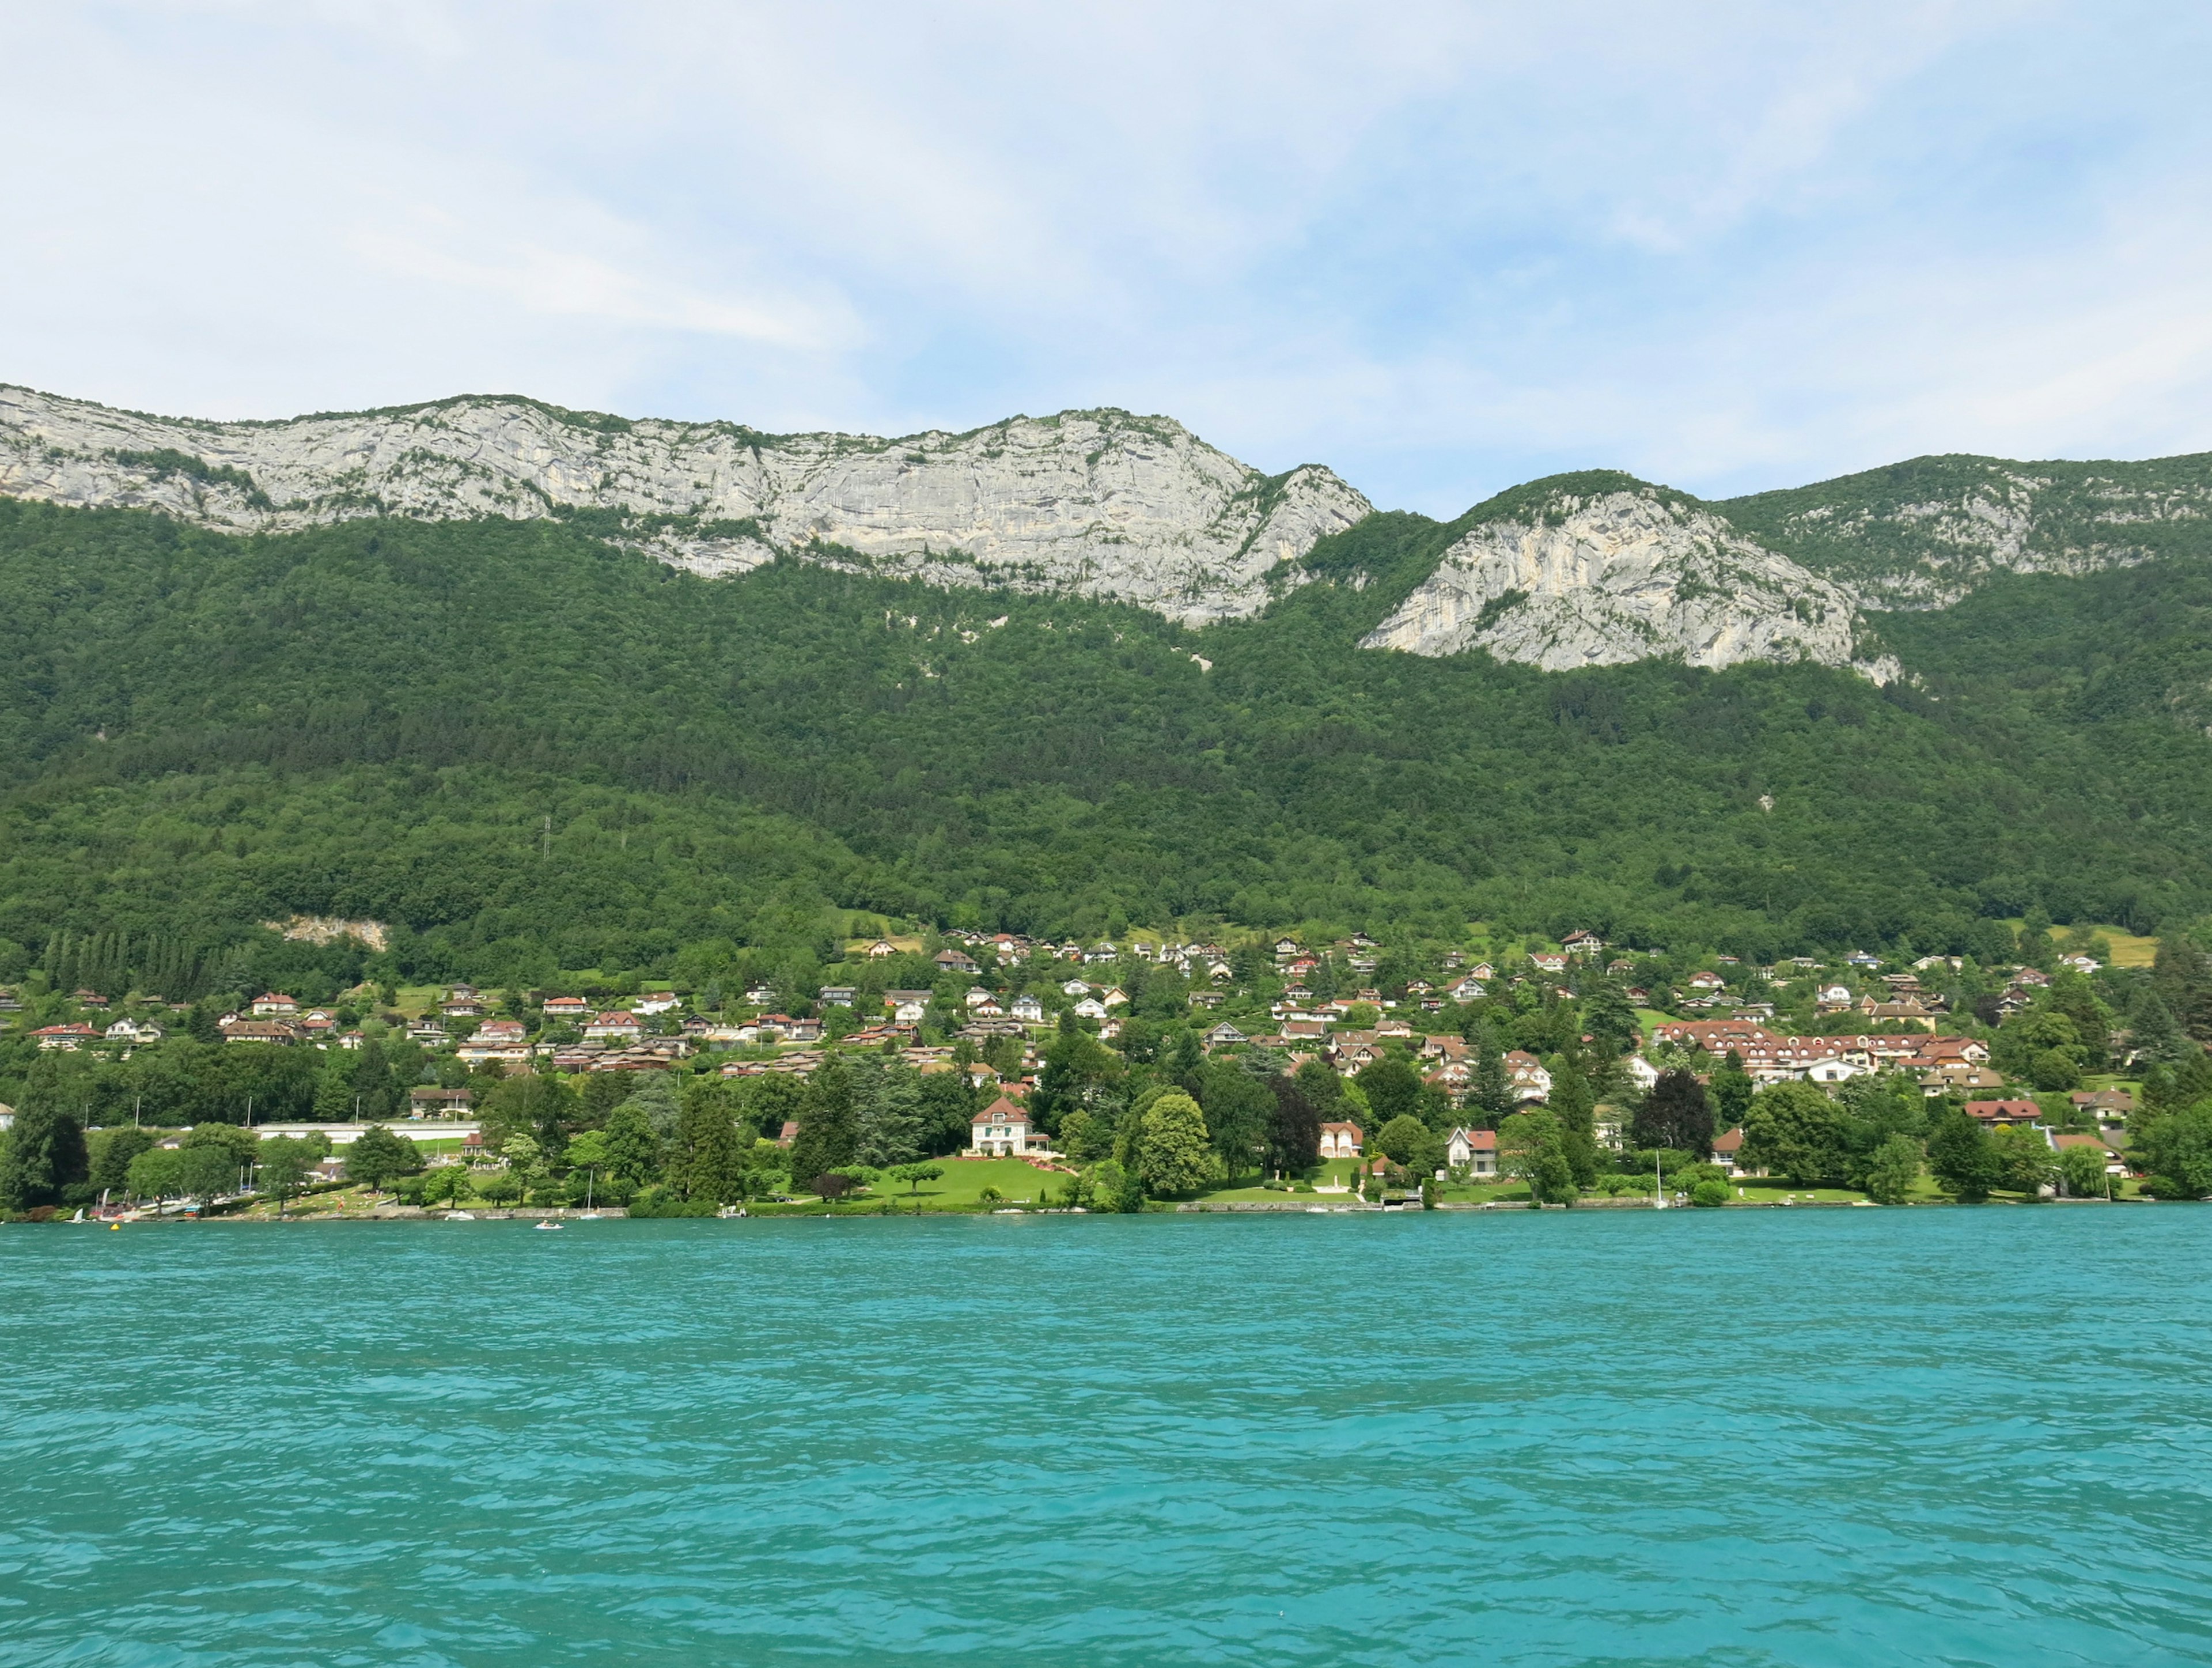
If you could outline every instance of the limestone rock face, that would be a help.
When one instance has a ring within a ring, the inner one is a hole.
[[[1855,602],[1850,593],[1736,533],[1723,519],[1657,489],[1581,496],[1559,492],[1525,519],[1498,520],[1476,527],[1447,551],[1436,570],[1362,644],[1438,656],[1480,647],[1500,659],[1558,671],[1678,654],[1692,665],[1718,669],[1747,660],[1812,660],[1832,665],[1852,664]]]
[[[963,435],[930,433],[894,440],[830,434],[769,435],[732,424],[637,421],[575,413],[521,399],[466,397],[417,407],[262,423],[215,423],[151,417],[0,386],[0,493],[78,507],[148,507],[224,532],[288,531],[362,516],[543,518],[570,509],[617,510],[624,518],[616,540],[704,575],[740,573],[787,552],[805,559],[949,583],[998,583],[1124,600],[1193,622],[1252,613],[1268,598],[1267,575],[1371,512],[1367,500],[1326,469],[1310,466],[1271,478],[1225,455],[1170,420],[1108,410],[1011,420]]]

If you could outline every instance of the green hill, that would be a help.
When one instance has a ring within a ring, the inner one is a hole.
[[[2212,563],[2181,557],[2081,577],[1997,576],[1956,606],[1872,621],[1914,679],[1886,690],[1822,667],[1748,664],[1713,674],[1661,661],[1554,675],[1470,655],[1434,659],[1357,650],[1355,639],[1425,574],[1460,525],[1384,514],[1316,547],[1302,585],[1255,618],[1190,631],[1145,612],[1080,599],[933,588],[781,561],[733,581],[678,573],[558,522],[368,520],[283,537],[228,538],[148,514],[0,503],[0,973],[15,974],[58,932],[106,935],[115,957],[216,959],[294,913],[394,922],[393,973],[546,982],[562,967],[712,974],[738,958],[813,954],[860,912],[1084,935],[1178,922],[1458,936],[1469,920],[1769,954],[1821,944],[1966,948],[2029,907],[2147,930],[2212,910]]]

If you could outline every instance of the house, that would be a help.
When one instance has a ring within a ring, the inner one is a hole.
[[[1854,1063],[1846,1057],[1838,1056],[1814,1062],[1808,1065],[1804,1074],[1807,1081],[1822,1084],[1841,1083],[1864,1074],[1868,1068]]]
[[[1469,1003],[1485,995],[1485,983],[1474,975],[1468,975],[1451,987],[1449,993],[1453,1001],[1462,1003]]]
[[[1504,1055],[1504,1062],[1516,1099],[1526,1103],[1546,1099],[1553,1083],[1551,1074],[1535,1056],[1522,1050],[1514,1050]]]
[[[1034,1131],[1025,1108],[1003,1094],[972,1118],[970,1149],[985,1156],[1017,1156],[1047,1150],[1049,1143],[1041,1131]]]
[[[311,1038],[319,1039],[327,1036],[336,1030],[335,1021],[327,1012],[318,1009],[309,1013],[296,1022],[297,1027],[303,1035]]]
[[[980,1008],[987,1003],[994,1003],[995,1000],[993,993],[985,987],[976,986],[965,992],[963,999],[964,1007],[971,1011]]]
[[[1966,1114],[1990,1128],[2031,1127],[2039,1123],[2042,1116],[2041,1109],[2035,1101],[2026,1099],[1968,1100],[1965,1107]]]
[[[1477,1177],[1492,1177],[1498,1173],[1497,1135],[1494,1130],[1461,1128],[1453,1129],[1447,1139],[1447,1161],[1452,1168],[1467,1170]]]
[[[125,1016],[117,1020],[107,1026],[104,1033],[106,1039],[112,1043],[138,1044],[158,1042],[165,1035],[161,1027],[150,1022],[140,1022]]]
[[[638,1041],[643,1035],[642,1023],[634,1013],[619,1010],[611,1010],[597,1014],[585,1027],[584,1035],[587,1040],[631,1042]]]
[[[1616,1154],[1625,1149],[1625,1129],[1621,1111],[1611,1106],[1601,1106],[1595,1110],[1593,1117],[1593,1135],[1597,1144]]]
[[[1109,1008],[1127,1005],[1129,1000],[1125,992],[1117,986],[1106,990],[1100,998],[1103,1005]]]
[[[1632,1055],[1623,1062],[1626,1073],[1640,1091],[1647,1093],[1656,1084],[1660,1073],[1659,1068],[1652,1062],[1640,1055]]]
[[[1273,947],[1273,953],[1278,960],[1287,960],[1297,955],[1301,947],[1294,939],[1284,938],[1277,941]]]
[[[892,1004],[891,1015],[894,1025],[909,1026],[919,1026],[923,1022],[928,1006],[927,993],[896,992],[898,999]]]
[[[679,1005],[679,999],[672,991],[661,991],[639,996],[633,1001],[633,1011],[641,1014],[655,1015],[672,1011]]]
[[[762,981],[748,988],[744,994],[745,1002],[752,1007],[764,1007],[775,1003],[778,998],[778,992],[774,985]]]
[[[292,1027],[280,1020],[247,1020],[236,1022],[224,1029],[225,1041],[230,1043],[260,1043],[289,1046],[299,1040],[297,1035]]]
[[[1363,1135],[1358,1125],[1350,1123],[1324,1123],[1322,1127],[1320,1156],[1323,1159],[1357,1157],[1362,1150]]]
[[[986,992],[983,1001],[969,1004],[969,1012],[971,1016],[977,1019],[998,1019],[1005,1017],[1005,1007],[994,997]]]
[[[1539,971],[1553,975],[1565,974],[1568,963],[1568,958],[1565,953],[1539,952],[1531,953],[1529,959]]]
[[[71,1023],[39,1028],[32,1033],[41,1050],[76,1051],[99,1034],[91,1025],[82,1023]]]
[[[410,1118],[438,1117],[466,1118],[473,1109],[473,1093],[467,1088],[446,1088],[434,1086],[415,1086],[409,1090],[409,1115]]]
[[[933,964],[942,971],[972,976],[980,971],[979,965],[965,952],[948,947],[933,958]]]
[[[406,1033],[409,1040],[427,1046],[443,1046],[450,1038],[442,1021],[425,1017],[412,1022],[409,1026]]]
[[[1725,988],[1725,980],[1721,975],[1710,970],[1701,970],[1690,975],[1685,983],[1688,989],[1705,994],[1715,993]]]
[[[1228,1022],[1224,1020],[1207,1032],[1206,1040],[1208,1047],[1218,1047],[1245,1043],[1249,1040],[1247,1035]]]
[[[256,998],[249,1008],[252,1015],[258,1018],[276,1017],[288,1017],[299,1013],[299,1003],[289,995],[270,992]]]
[[[479,1017],[484,1011],[484,1006],[480,999],[471,995],[465,997],[453,997],[441,1003],[439,1011],[444,1017],[451,1019],[465,1019]]]
[[[783,1122],[775,1144],[782,1148],[788,1148],[793,1145],[799,1131],[799,1123],[794,1119]]]
[[[1063,995],[1076,997],[1079,997],[1089,994],[1091,988],[1088,983],[1079,979],[1070,979],[1063,983],[1061,988]]]
[[[822,987],[818,999],[821,1005],[852,1008],[855,1005],[857,992],[855,987]]]
[[[1745,1168],[1741,1160],[1741,1152],[1745,1133],[1740,1125],[1713,1139],[1710,1161],[1730,1176],[1764,1176],[1766,1172],[1764,1168],[1754,1170]]]
[[[1012,1020],[1027,1024],[1042,1024],[1044,1020],[1044,1011],[1040,999],[1032,995],[1024,994],[1015,997],[1011,1006],[1010,1014]]]
[[[879,938],[870,943],[864,953],[870,959],[880,959],[892,958],[900,953],[896,946],[884,939]]]
[[[587,1019],[591,1014],[592,1006],[580,996],[547,996],[542,1009],[547,1020],[557,1023],[568,1020]]]
[[[2105,1168],[2106,1176],[2123,1178],[2128,1174],[2128,1166],[2121,1156],[2107,1141],[2097,1135],[2083,1133],[2051,1134],[2048,1137],[2053,1151],[2063,1152],[2070,1148],[2087,1147],[2102,1150],[2106,1159]]]
[[[2100,1122],[2113,1117],[2124,1117],[2134,1110],[2134,1099],[2128,1092],[2118,1089],[2106,1089],[2098,1091],[2077,1092],[2069,1095],[2069,1102],[2077,1108],[2097,1116]]]

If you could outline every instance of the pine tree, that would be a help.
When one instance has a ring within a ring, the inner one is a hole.
[[[840,1060],[831,1060],[811,1074],[800,1108],[798,1130],[791,1151],[791,1172],[794,1184],[802,1187],[817,1177],[853,1162],[858,1146],[857,1119],[850,1069]]]
[[[910,1162],[921,1156],[925,1121],[921,1075],[910,1067],[896,1063],[880,1072],[868,1104],[860,1113],[855,1160],[874,1167],[885,1168]]]

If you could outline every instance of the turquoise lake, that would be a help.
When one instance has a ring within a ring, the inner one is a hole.
[[[2212,1210],[2155,1208],[575,1223],[556,1235],[516,1223],[4,1228],[0,1245],[0,1665],[865,1663],[2155,1664],[2212,1660]]]

